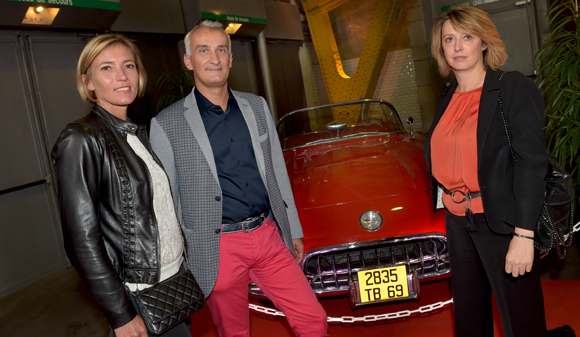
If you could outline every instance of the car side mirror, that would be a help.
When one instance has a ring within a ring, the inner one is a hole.
[[[340,130],[342,130],[348,125],[345,123],[341,123],[343,124],[332,124],[327,126],[327,129],[330,131],[336,130],[337,136],[337,138],[340,138]]]
[[[410,126],[409,132],[412,137],[414,134],[413,127],[412,129],[412,124],[414,120],[413,117],[409,117],[407,120],[407,122]]]

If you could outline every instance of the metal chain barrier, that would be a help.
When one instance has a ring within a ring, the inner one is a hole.
[[[349,316],[335,317],[328,317],[327,321],[330,323],[343,323],[374,322],[383,320],[394,319],[411,316],[412,314],[421,313],[426,313],[437,310],[449,304],[453,303],[453,298],[449,299],[449,300],[419,307],[418,309],[412,310],[406,310],[397,312],[378,315],[368,315],[360,317]],[[250,309],[266,314],[276,316],[285,316],[283,313],[277,310],[252,304],[248,304]]]

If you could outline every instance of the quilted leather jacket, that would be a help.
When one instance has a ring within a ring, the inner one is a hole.
[[[150,175],[145,163],[136,155],[125,139],[128,132],[135,133],[160,166],[161,164],[151,149],[144,126],[139,126],[129,121],[118,119],[96,104],[91,112],[67,126],[58,139],[52,150],[52,159],[56,177],[63,232],[67,255],[89,289],[113,329],[123,326],[134,318],[136,313],[124,288],[123,282],[154,284],[158,282],[160,270],[159,259],[159,245],[157,224],[153,209],[153,187]]]

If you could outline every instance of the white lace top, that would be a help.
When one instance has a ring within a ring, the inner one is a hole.
[[[184,248],[184,244],[180,228],[178,222],[167,176],[163,170],[155,161],[136,135],[127,132],[127,141],[136,154],[144,161],[147,166],[153,182],[153,206],[158,225],[160,248],[161,277],[160,281],[165,279],[174,274],[178,271],[182,260],[182,255]]]

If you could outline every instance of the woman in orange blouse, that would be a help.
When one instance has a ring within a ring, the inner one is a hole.
[[[433,27],[432,50],[442,76],[454,75],[456,80],[446,89],[441,97],[433,124],[425,142],[425,154],[434,196],[438,186],[444,188],[443,201],[446,208],[446,224],[452,274],[456,336],[493,336],[492,291],[497,303],[505,336],[546,336],[546,330],[542,293],[539,275],[539,256],[533,245],[534,230],[542,207],[545,187],[543,180],[547,170],[547,158],[545,141],[542,130],[543,104],[540,92],[531,80],[516,72],[504,73],[501,85],[501,95],[516,162],[512,161],[508,141],[498,104],[501,71],[497,68],[505,63],[506,55],[503,44],[495,27],[485,12],[472,7],[457,7],[438,16]]]

